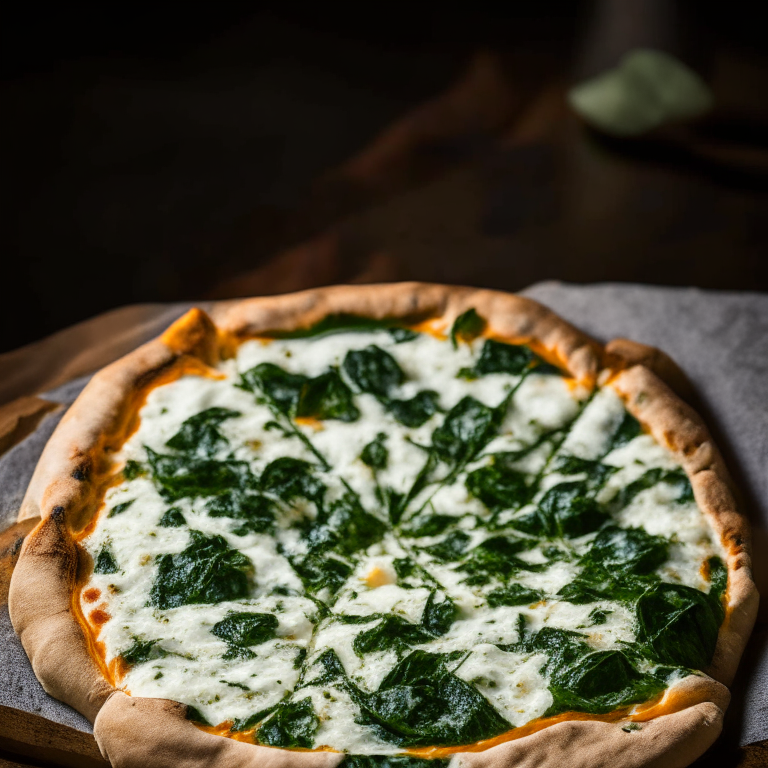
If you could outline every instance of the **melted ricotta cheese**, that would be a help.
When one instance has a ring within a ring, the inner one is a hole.
[[[453,408],[468,396],[493,409],[507,403],[498,427],[480,453],[462,466],[435,468],[431,481],[413,495],[402,515],[402,524],[362,550],[332,555],[347,575],[336,592],[327,586],[312,593],[295,566],[311,553],[303,521],[319,520],[319,504],[300,497],[276,503],[275,530],[239,530],[232,518],[211,515],[206,498],[189,495],[169,501],[148,470],[107,490],[94,531],[82,543],[98,566],[80,595],[86,620],[97,609],[112,617],[97,630],[109,664],[139,642],[151,647],[145,659],[129,664],[121,683],[132,695],[175,699],[193,706],[209,723],[245,722],[256,713],[309,698],[318,721],[311,744],[361,754],[390,754],[402,749],[360,720],[361,697],[374,694],[406,653],[396,645],[362,654],[354,649],[355,638],[392,616],[416,626],[426,622],[427,611],[450,600],[457,613],[443,632],[410,644],[411,651],[453,655],[449,672],[473,687],[510,726],[519,726],[546,713],[553,704],[544,652],[523,650],[523,636],[548,628],[576,632],[594,651],[618,650],[637,639],[637,619],[628,605],[609,599],[571,603],[558,593],[578,578],[597,531],[570,539],[535,539],[514,525],[539,509],[548,491],[566,482],[587,481],[587,472],[566,475],[558,469],[561,456],[602,462],[611,471],[595,498],[610,509],[621,492],[650,469],[676,470],[673,455],[644,433],[611,450],[611,437],[626,414],[621,401],[609,387],[592,394],[557,375],[493,373],[472,378],[461,373],[476,364],[484,341],[452,346],[427,334],[398,344],[386,330],[302,339],[245,342],[234,358],[220,364],[221,380],[190,375],[152,390],[140,413],[140,424],[115,457],[116,468],[132,460],[146,468],[150,452],[169,454],[168,442],[193,416],[213,407],[238,412],[217,425],[222,439],[209,459],[242,462],[256,478],[275,460],[288,457],[316,465],[319,452],[329,467],[313,470],[326,487],[326,507],[355,493],[363,509],[391,528],[382,493],[407,495],[423,470],[433,434]],[[372,344],[391,354],[406,376],[388,395],[405,401],[428,389],[438,392],[439,409],[418,427],[404,427],[372,393],[354,395],[360,417],[353,421],[293,422],[299,436],[289,434],[264,399],[239,386],[241,374],[264,362],[292,373],[314,378],[343,367],[346,354]],[[723,552],[694,501],[679,503],[672,487],[662,482],[643,489],[613,515],[612,524],[671,539],[666,560],[654,572],[663,581],[709,591],[701,563]],[[245,598],[161,608],[150,598],[163,558],[186,552],[192,531],[223,539],[229,549],[243,554],[250,564],[248,594]],[[529,542],[511,582],[538,595],[525,604],[489,604],[506,582],[496,574],[469,580],[464,558],[490,540],[510,533]],[[519,508],[492,510],[468,490],[469,473],[492,466],[492,455],[510,455],[511,467],[526,477],[536,493]],[[229,644],[212,630],[235,613],[273,614],[278,622],[271,637],[228,656]],[[446,531],[407,536],[408,525],[427,516],[444,516],[465,547],[452,559],[435,554]],[[328,650],[336,654],[350,683],[319,682],[318,662]],[[360,459],[365,446],[385,434],[388,463],[375,471]],[[172,507],[185,521],[173,528],[160,522]],[[105,550],[113,557],[114,567],[98,567]]]

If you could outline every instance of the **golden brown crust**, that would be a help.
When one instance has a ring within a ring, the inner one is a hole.
[[[736,509],[728,473],[701,419],[641,362],[652,366],[663,376],[680,381],[673,362],[650,348],[622,341],[605,348],[533,300],[494,291],[413,283],[375,286],[342,286],[219,304],[213,313],[214,324],[201,310],[192,310],[158,338],[97,373],[62,421],[43,452],[18,518],[42,517],[42,523],[29,535],[13,577],[9,599],[12,620],[39,678],[51,694],[71,704],[96,723],[95,733],[101,749],[115,765],[202,765],[225,766],[266,764],[334,766],[339,757],[323,753],[288,752],[247,745],[202,732],[183,718],[183,707],[163,700],[132,698],[113,691],[93,660],[70,603],[78,563],[73,534],[82,529],[93,515],[100,478],[99,458],[113,441],[117,447],[140,403],[141,395],[179,362],[190,359],[209,366],[247,337],[307,328],[333,313],[399,319],[411,323],[431,320],[446,333],[456,316],[473,307],[489,320],[488,334],[511,341],[527,342],[582,381],[593,383],[604,365],[619,371],[611,381],[633,414],[679,457],[692,479],[696,498],[727,545],[729,574],[729,616],[721,629],[710,674],[725,684],[729,683],[754,620],[757,597],[751,577],[748,524]],[[706,677],[688,677],[680,686],[674,710],[645,724],[642,731],[627,734],[614,724],[589,721],[567,722],[481,753],[460,755],[463,762],[500,768],[527,759],[531,765],[575,764],[584,754],[583,764],[684,766],[707,748],[719,731],[728,691]],[[137,731],[149,736],[136,741]]]

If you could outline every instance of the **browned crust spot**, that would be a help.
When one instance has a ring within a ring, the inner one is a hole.
[[[332,313],[401,320],[404,324],[429,323],[430,332],[445,333],[459,314],[474,306],[488,321],[487,336],[529,345],[583,383],[593,385],[604,368],[629,409],[658,440],[674,451],[691,478],[698,504],[705,511],[728,551],[728,616],[720,631],[710,674],[724,684],[730,682],[754,620],[758,597],[751,576],[749,524],[737,510],[727,470],[700,417],[672,392],[685,393],[686,379],[670,359],[657,350],[620,339],[605,348],[533,300],[494,291],[416,283],[397,284],[322,288],[289,295],[221,303],[210,318],[199,309],[191,310],[162,335],[97,373],[65,416],[47,444],[21,507],[18,519],[43,518],[24,545],[12,579],[9,601],[13,624],[45,689],[95,721],[95,734],[102,752],[116,766],[263,766],[314,765],[333,768],[341,757],[324,751],[299,753],[245,744],[202,731],[184,719],[184,706],[164,700],[130,697],[112,688],[110,671],[105,669],[73,597],[88,568],[80,564],[77,541],[94,517],[106,486],[115,477],[107,454],[117,449],[137,425],[137,413],[149,389],[187,372],[216,376],[209,366],[232,354],[241,341],[275,332],[308,328]],[[687,764],[707,748],[718,734],[728,696],[726,688],[708,677],[689,677],[668,691],[640,732],[624,733],[615,718],[642,719],[642,713],[616,713],[607,721],[570,718],[480,752],[464,752],[456,758],[465,763],[485,766],[598,764],[609,753],[614,766]]]

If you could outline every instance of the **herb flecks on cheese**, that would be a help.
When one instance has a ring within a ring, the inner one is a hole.
[[[304,335],[244,343],[215,380],[191,375],[152,391],[140,413],[140,425],[116,457],[120,481],[108,490],[94,531],[83,541],[95,564],[88,586],[98,588],[110,619],[97,630],[109,663],[120,656],[124,687],[134,695],[175,699],[189,705],[192,719],[250,733],[256,742],[286,748],[330,747],[351,753],[350,768],[423,768],[420,760],[396,754],[409,747],[458,745],[486,739],[540,717],[572,710],[598,714],[647,700],[681,676],[708,665],[716,642],[727,576],[720,546],[696,504],[687,478],[668,451],[646,434],[609,387],[589,392],[527,348],[482,337],[487,323],[472,310],[458,318],[448,340],[359,318],[334,317]]]

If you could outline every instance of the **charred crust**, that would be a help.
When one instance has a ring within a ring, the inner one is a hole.
[[[54,522],[59,523],[63,523],[65,516],[66,511],[64,507],[59,505],[52,508],[51,512],[50,517]]]

